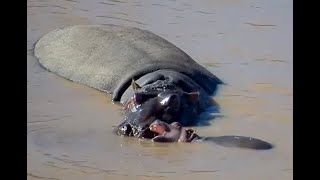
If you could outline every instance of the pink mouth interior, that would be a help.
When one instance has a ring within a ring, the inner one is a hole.
[[[151,131],[160,134],[158,135],[163,135],[165,132],[165,128],[163,126],[154,124],[155,125],[151,125],[150,128]]]

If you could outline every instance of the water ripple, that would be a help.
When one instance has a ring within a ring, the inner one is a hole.
[[[132,22],[143,25],[148,25],[144,23],[138,21],[132,20],[121,18],[109,16],[95,16],[97,17],[106,18],[113,19],[122,20],[128,22]]]
[[[273,27],[278,25],[270,24],[259,24],[246,22],[246,23],[243,24],[247,24],[251,26],[258,27]]]
[[[211,12],[198,11],[194,11],[196,12],[204,14],[216,14]]]
[[[102,2],[98,2],[99,4],[110,5],[117,5],[115,4]]]

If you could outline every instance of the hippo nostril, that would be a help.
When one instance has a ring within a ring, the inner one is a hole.
[[[130,124],[126,124],[122,126],[119,128],[119,130],[118,134],[123,135],[130,135],[132,132],[132,128]]]
[[[123,132],[127,131],[128,127],[127,125],[123,126],[121,129],[121,131],[125,131]]]

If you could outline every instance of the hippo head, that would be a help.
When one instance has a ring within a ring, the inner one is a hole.
[[[179,89],[169,88],[158,88],[149,89],[141,87],[134,81],[132,81],[132,86],[134,91],[134,95],[124,104],[125,116],[124,122],[119,125],[115,130],[115,133],[119,135],[134,136],[142,138],[152,138],[156,136],[155,132],[150,131],[149,126],[156,120],[160,120],[169,124],[176,121],[185,126],[191,125],[193,120],[197,117],[199,109],[198,102],[199,92],[185,92]]]

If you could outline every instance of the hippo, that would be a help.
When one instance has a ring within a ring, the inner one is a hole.
[[[141,132],[145,130],[149,130],[149,126],[156,118],[171,124],[175,120],[185,126],[190,126],[194,124],[198,115],[207,107],[211,106],[213,102],[212,97],[215,93],[218,85],[223,83],[219,78],[214,75],[195,61],[183,51],[171,43],[157,35],[149,31],[131,27],[112,25],[76,25],[54,30],[44,35],[36,44],[34,49],[34,53],[42,67],[49,71],[72,81],[112,94],[112,101],[121,103],[124,107],[125,115],[124,121],[115,129],[115,133],[119,135],[142,137]],[[152,136],[152,131],[148,133]]]
[[[151,140],[155,142],[188,142],[186,143],[195,142],[212,142],[222,146],[228,147],[232,147],[245,148],[259,150],[266,150],[270,149],[274,146],[269,143],[255,138],[240,136],[226,136],[206,137],[202,137],[196,134],[195,129],[183,127],[179,122],[174,122],[169,124],[160,120],[156,120],[150,125],[149,129],[157,135],[153,138]]]
[[[41,37],[35,46],[34,53],[42,67],[49,71],[74,82],[80,83],[107,93],[112,94],[112,102],[123,104],[124,114],[124,121],[117,126],[114,130],[115,134],[123,136],[130,136],[151,139],[158,135],[149,129],[150,126],[154,121],[159,120],[169,124],[176,122],[185,127],[195,125],[197,120],[198,115],[208,107],[214,105],[212,97],[216,93],[218,86],[225,83],[194,60],[182,50],[163,38],[147,30],[143,30],[138,28],[114,25],[77,25],[53,30]]]

